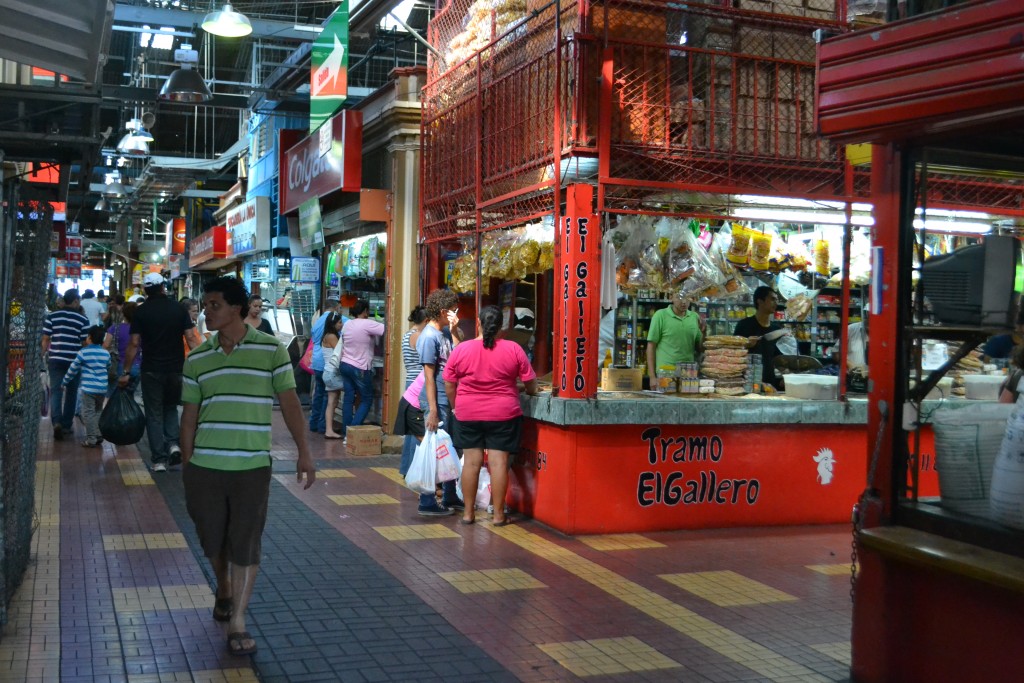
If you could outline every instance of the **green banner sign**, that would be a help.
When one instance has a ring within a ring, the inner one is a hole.
[[[302,203],[299,207],[299,232],[303,250],[308,254],[311,250],[323,247],[325,243],[323,234],[319,198],[314,198]]]
[[[347,96],[347,79],[349,36],[349,0],[342,0],[339,6],[326,22],[323,30],[313,44],[311,55],[310,106],[310,116],[309,131],[313,132],[332,116],[341,106]]]

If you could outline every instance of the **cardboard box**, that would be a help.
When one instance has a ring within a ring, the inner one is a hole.
[[[362,426],[349,426],[346,433],[346,450],[348,455],[360,456],[381,455],[382,432],[380,427],[375,425],[366,425]]]
[[[643,382],[643,373],[641,368],[602,368],[600,389],[604,391],[641,391]]]

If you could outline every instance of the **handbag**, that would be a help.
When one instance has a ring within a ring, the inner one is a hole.
[[[304,353],[299,362],[299,367],[308,374],[314,374],[314,370],[312,368],[312,362],[313,348],[314,344],[312,339],[310,339]]]

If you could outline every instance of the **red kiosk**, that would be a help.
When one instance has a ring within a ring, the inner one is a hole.
[[[1022,181],[1024,166],[1024,43],[1021,39],[1024,7],[1018,0],[982,0],[902,20],[878,28],[825,40],[819,49],[819,125],[822,133],[840,142],[873,142],[872,193],[877,229],[874,238],[879,283],[886,292],[870,320],[873,338],[887,340],[869,349],[873,383],[869,398],[868,435],[879,446],[869,465],[869,491],[862,502],[856,544],[860,567],[855,589],[851,671],[856,681],[1024,681],[1019,635],[1024,624],[1024,533],[975,517],[960,515],[923,501],[904,472],[914,457],[903,429],[912,395],[906,385],[914,341],[924,334],[959,340],[970,346],[992,330],[978,328],[918,327],[917,303],[911,294],[914,212],[932,191],[921,187],[937,175],[944,177],[946,203],[989,207],[990,212],[1013,217],[1024,216]]]

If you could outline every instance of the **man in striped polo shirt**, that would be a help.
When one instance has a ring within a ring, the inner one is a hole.
[[[314,484],[315,471],[305,434],[303,413],[295,389],[293,371],[289,355],[280,341],[243,323],[248,311],[248,292],[238,279],[224,276],[204,285],[204,299],[207,329],[217,332],[189,355],[184,364],[182,399],[184,405],[180,432],[186,507],[197,528],[197,535],[218,579],[213,617],[228,622],[228,651],[239,656],[256,652],[256,643],[245,629],[245,613],[259,566],[262,534],[265,525],[270,485],[273,400],[277,397],[286,425],[298,449],[297,481],[305,479],[305,490]]]
[[[89,319],[80,311],[79,294],[76,289],[68,289],[63,296],[63,308],[51,312],[45,319],[42,340],[42,351],[47,360],[51,398],[51,421],[55,440],[62,440],[65,434],[72,431],[80,380],[78,376],[62,389],[62,382],[68,370],[85,340],[89,326]]]

